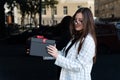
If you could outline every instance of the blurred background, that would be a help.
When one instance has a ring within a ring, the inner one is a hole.
[[[60,50],[65,46],[70,39],[69,26],[70,20],[76,10],[82,7],[86,7],[90,8],[93,14],[95,23],[95,27],[98,45],[97,46],[97,60],[93,67],[92,74],[91,72],[92,78],[94,80],[120,80],[119,73],[120,75],[120,63],[119,65],[120,55],[120,10],[119,8],[120,4],[120,0],[1,0],[0,3],[0,57],[0,79],[3,80],[23,80],[27,79],[32,80],[58,80],[59,76],[59,71],[58,66],[54,65],[54,60],[43,60],[43,58],[39,56],[31,56],[29,55],[30,51],[30,48],[31,38],[40,35],[44,36],[46,38],[57,41],[56,42],[56,47]]]

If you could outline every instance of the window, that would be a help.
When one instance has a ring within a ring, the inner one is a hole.
[[[46,15],[46,8],[44,6],[42,9],[42,15]]]
[[[54,20],[54,24],[56,25],[57,24],[57,20]]]
[[[82,7],[82,5],[81,7],[79,4],[78,9]]]
[[[67,15],[68,13],[68,9],[66,5],[65,7],[64,5],[63,10],[64,15]]]
[[[57,7],[55,5],[54,10],[54,15],[57,15]]]
[[[45,24],[44,20],[43,19],[42,24]]]

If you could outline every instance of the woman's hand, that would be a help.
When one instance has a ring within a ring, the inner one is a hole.
[[[48,55],[49,54],[53,56],[53,57],[57,58],[58,54],[58,51],[56,47],[52,45],[51,45],[47,46]]]

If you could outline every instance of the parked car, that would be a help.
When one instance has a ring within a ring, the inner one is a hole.
[[[96,28],[97,42],[97,50],[98,54],[106,54],[119,53],[120,51],[120,37],[119,39],[120,35],[119,33],[118,35],[118,31],[119,31],[114,24],[96,24]]]

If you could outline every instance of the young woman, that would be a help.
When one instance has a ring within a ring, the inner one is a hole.
[[[64,49],[60,51],[58,51],[56,47],[51,45],[47,46],[48,54],[52,55],[56,60],[55,59],[55,64],[61,67],[60,80],[91,80],[91,73],[92,67],[94,62],[93,59],[96,54],[95,55],[96,49],[96,39],[94,27],[94,22],[92,13],[90,9],[88,8],[83,7],[83,8],[78,9],[73,16],[73,18],[71,22],[70,29],[72,37],[70,41]]]

